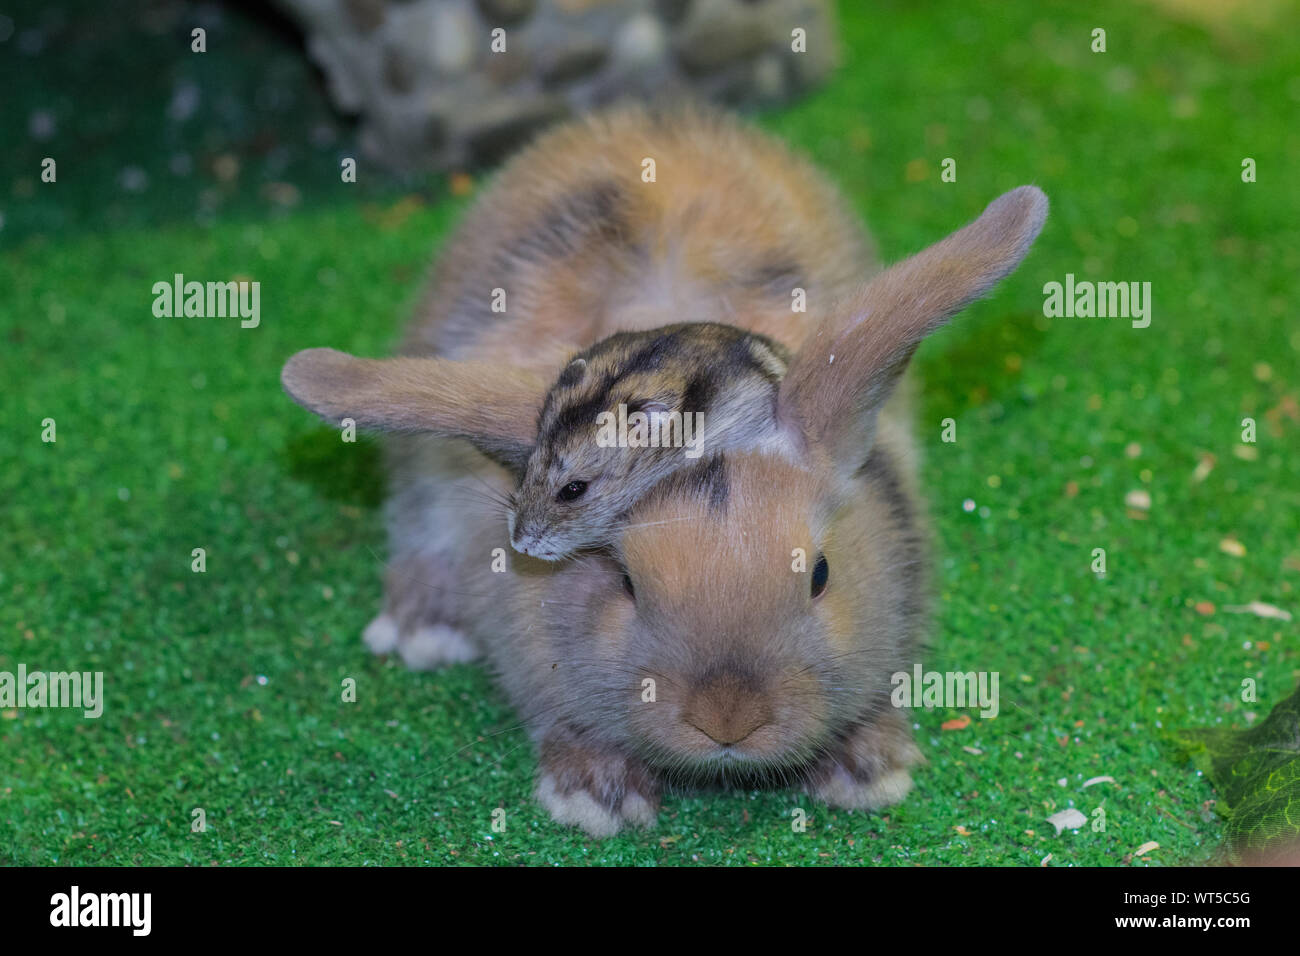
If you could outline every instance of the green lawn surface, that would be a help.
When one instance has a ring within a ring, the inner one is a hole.
[[[1033,181],[1052,199],[1049,223],[1023,268],[921,349],[923,476],[936,534],[937,596],[927,669],[1000,673],[1001,713],[988,721],[969,710],[915,710],[916,737],[928,760],[906,802],[875,815],[831,810],[794,791],[668,794],[657,828],[598,841],[552,823],[531,797],[536,758],[510,707],[477,665],[419,674],[364,650],[359,634],[379,606],[384,543],[377,444],[346,445],[281,394],[277,372],[294,350],[320,344],[378,356],[394,346],[437,249],[469,199],[444,176],[397,183],[366,167],[356,187],[337,182],[349,138],[284,37],[232,11],[212,33],[212,61],[123,56],[131,24],[68,20],[46,31],[76,56],[56,67],[50,47],[7,75],[0,160],[0,669],[103,671],[106,701],[99,720],[68,710],[0,709],[0,864],[1176,865],[1214,860],[1223,832],[1211,786],[1166,737],[1181,727],[1248,727],[1293,690],[1300,670],[1300,328],[1293,297],[1300,266],[1300,11],[1270,4],[1264,23],[1181,13],[1173,3],[841,4],[843,66],[821,91],[758,122],[807,151],[841,186],[890,261],[943,237],[1007,188]],[[241,330],[238,320],[154,318],[151,287],[173,276],[261,281],[261,327]],[[1075,278],[1152,282],[1153,321],[1043,317],[1043,284]],[[169,121],[165,108],[181,80],[205,90],[196,120]],[[172,49],[184,33],[175,23],[134,38],[142,52]],[[273,74],[308,85],[293,103],[257,93]],[[1057,835],[1047,817],[1072,806],[1090,823]],[[1255,600],[1290,611],[1290,621],[1231,611]],[[35,110],[57,120],[53,138],[34,140],[28,125]],[[95,29],[119,38],[117,58],[96,54]],[[57,184],[39,182],[44,155],[60,157]],[[1242,182],[1242,158],[1257,161],[1258,182]],[[206,573],[191,571],[193,548],[206,549]],[[957,160],[956,183],[939,179],[946,157]],[[957,442],[940,441],[944,418],[956,420]],[[1257,422],[1257,442],[1242,443],[1243,418]],[[1107,52],[1091,52],[1095,27],[1107,31]],[[43,419],[56,420],[57,442],[41,441]],[[357,702],[342,702],[344,679],[356,679]],[[1105,549],[1106,574],[1093,573],[1095,548]]]

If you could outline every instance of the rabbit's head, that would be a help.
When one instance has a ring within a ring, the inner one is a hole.
[[[1012,270],[1026,254],[1046,215],[1047,201],[1040,191],[1026,186],[999,198],[978,221],[872,280],[853,301],[841,304],[799,349],[779,390],[777,417],[796,451],[792,454],[728,452],[671,475],[647,494],[629,516],[616,550],[624,574],[621,593],[609,597],[595,641],[604,657],[654,681],[654,705],[633,698],[622,714],[633,746],[655,764],[683,769],[785,767],[812,762],[841,729],[889,704],[890,677],[910,666],[911,647],[924,606],[925,557],[916,498],[910,486],[905,429],[880,413],[920,340]]]
[[[975,222],[873,278],[850,300],[832,306],[795,353],[778,390],[774,418],[785,439],[780,451],[733,449],[675,471],[644,494],[626,517],[609,552],[547,567],[540,593],[549,614],[567,615],[569,624],[506,638],[523,649],[497,657],[507,682],[539,701],[554,699],[562,711],[659,767],[691,773],[740,773],[809,765],[844,732],[889,708],[890,675],[907,667],[924,609],[925,560],[917,499],[911,486],[906,426],[884,409],[919,342],[1018,266],[1044,223],[1048,200],[1035,187],[1021,187],[995,200]],[[296,355],[285,368],[285,387],[303,404],[331,417],[429,430],[468,437],[500,459],[522,461],[534,438],[544,388],[522,371],[492,374],[490,387],[465,396],[441,384],[458,364],[424,359],[424,374],[399,363],[390,377],[381,367],[317,350]],[[573,652],[564,669],[537,666],[558,646]],[[528,640],[552,642],[542,650],[527,650]]]

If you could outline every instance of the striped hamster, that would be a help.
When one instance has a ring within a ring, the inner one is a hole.
[[[602,546],[618,533],[623,515],[660,480],[706,456],[728,448],[762,449],[779,441],[774,412],[778,386],[785,373],[789,352],[770,338],[725,324],[698,322],[611,335],[577,355],[566,366],[546,395],[540,416],[537,440],[513,498],[509,519],[510,541],[517,551],[545,560],[558,560],[581,549]]]

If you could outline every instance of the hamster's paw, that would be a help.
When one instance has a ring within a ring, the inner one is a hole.
[[[657,821],[659,803],[657,789],[651,776],[638,764],[611,750],[583,745],[566,732],[546,738],[542,744],[542,757],[536,796],[557,823],[579,827],[593,837],[611,837],[627,825],[650,827]]]
[[[400,636],[397,647],[398,653],[411,670],[429,670],[451,663],[471,661],[478,656],[478,650],[462,631],[444,624],[422,625],[413,631]]]
[[[893,715],[886,715],[876,722],[856,726],[847,736],[810,774],[809,791],[828,805],[848,809],[875,810],[903,801],[914,785],[908,768],[925,760],[913,741],[906,721]]]
[[[370,622],[363,633],[363,641],[372,653],[379,655],[390,653],[397,648],[399,635],[397,625],[394,619],[389,614],[381,614]]]

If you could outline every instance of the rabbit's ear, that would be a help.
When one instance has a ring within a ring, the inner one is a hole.
[[[361,359],[329,348],[312,348],[294,354],[285,365],[280,376],[284,389],[295,401],[334,424],[351,417],[359,427],[391,431],[417,432],[468,439],[491,457],[513,468],[522,468],[535,442],[538,420],[548,382],[534,370],[476,362],[462,362],[436,358]]]
[[[1046,196],[1034,186],[1022,186],[994,200],[977,220],[873,279],[851,300],[841,304],[803,344],[793,360],[780,392],[779,411],[782,422],[800,432],[809,442],[825,447],[840,469],[855,470],[864,459],[873,439],[876,415],[921,341],[972,301],[982,296],[1021,262],[1044,223],[1049,205]]]

